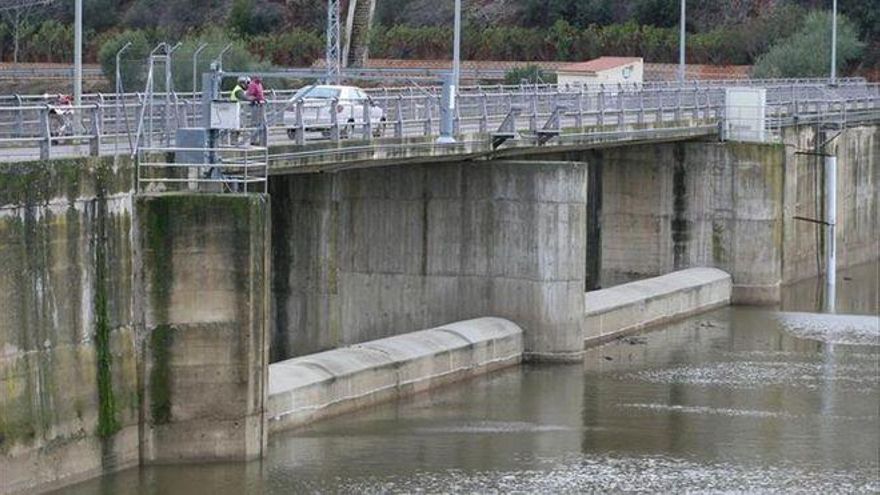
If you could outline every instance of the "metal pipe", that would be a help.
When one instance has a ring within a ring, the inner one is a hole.
[[[836,309],[836,203],[836,193],[837,157],[832,154],[827,154],[824,159],[825,187],[826,257],[826,291],[825,306],[826,312],[833,313]]]

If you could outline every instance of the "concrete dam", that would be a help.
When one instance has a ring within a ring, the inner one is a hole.
[[[521,148],[496,155],[384,160],[324,170],[272,164],[266,193],[136,192],[136,164],[124,156],[101,156],[16,162],[0,168],[0,493],[48,489],[136,465],[260,458],[270,433],[516,363],[581,361],[585,348],[663,321],[726,304],[779,304],[783,286],[820,274],[825,244],[819,225],[798,218],[822,219],[826,178],[816,149],[829,138],[807,125],[785,127],[778,143],[719,141],[716,135],[683,135],[631,142],[581,143],[563,147]],[[837,155],[836,239],[841,267],[878,259],[879,126],[862,122],[844,128],[824,149]]]

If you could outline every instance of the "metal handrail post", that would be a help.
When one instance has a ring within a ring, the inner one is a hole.
[[[482,135],[488,132],[488,97],[485,93],[481,91],[481,96],[480,100],[481,106],[481,113],[479,127],[479,131]]]
[[[433,124],[432,119],[432,110],[433,102],[431,96],[425,96],[425,111],[424,132],[425,136],[431,136]]]
[[[331,126],[331,138],[334,143],[339,143],[340,139],[340,132],[338,119],[338,115],[336,110],[339,105],[339,100],[335,96],[332,101],[332,104],[330,112]]]
[[[372,141],[373,136],[372,132],[371,117],[371,104],[370,100],[364,100],[362,106],[363,118],[364,122],[362,127],[363,139],[368,141]]]
[[[305,127],[303,119],[303,107],[304,103],[302,99],[298,99],[296,103],[295,111],[296,123],[296,145],[305,145]]]
[[[128,42],[116,53],[115,62],[115,79],[116,101],[114,130],[116,135],[114,139],[114,156],[118,155],[118,141],[120,133],[119,125],[120,117],[120,105],[122,104],[121,100],[123,97],[123,84],[121,80],[121,71],[120,66],[122,53],[131,47],[132,42]]]
[[[397,100],[396,118],[395,125],[395,138],[402,138],[403,134],[403,96],[398,93]]]
[[[19,94],[15,94],[14,97],[16,101],[16,105],[19,109],[16,113],[16,129],[17,131],[16,136],[21,138],[24,134],[24,121],[23,114],[24,110],[22,109],[23,103],[21,96]]]
[[[51,130],[49,120],[49,113],[50,107],[47,105],[40,110],[40,125],[43,138],[40,142],[40,160],[48,160],[51,154]]]
[[[101,135],[103,112],[103,107],[99,104],[95,104],[92,113],[92,130],[93,134],[90,140],[90,155],[95,157],[100,155],[101,141]]]

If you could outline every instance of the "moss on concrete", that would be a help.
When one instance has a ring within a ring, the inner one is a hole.
[[[149,342],[151,361],[149,388],[151,421],[154,425],[158,425],[170,423],[172,419],[172,374],[170,362],[171,356],[171,348],[174,337],[174,328],[164,324],[158,326],[151,332]]]
[[[129,192],[133,191],[134,172],[132,164],[127,158],[114,161],[113,157],[82,157],[84,158],[56,159],[45,161],[19,162],[0,165],[0,205],[13,204],[23,206],[44,204],[55,198],[65,198],[72,203],[78,198],[87,197],[97,193],[93,188],[102,187],[110,194]]]

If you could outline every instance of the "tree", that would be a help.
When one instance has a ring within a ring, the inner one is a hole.
[[[151,49],[151,41],[143,30],[126,30],[107,40],[100,48],[98,57],[105,77],[115,84],[116,54],[127,42],[131,42],[131,47],[124,52],[120,65],[120,72],[123,84],[123,88],[127,91],[144,91],[147,58]]]
[[[768,52],[758,58],[753,72],[753,76],[763,78],[788,77],[821,77],[829,75],[831,39],[831,15],[827,12],[812,12],[806,16],[802,28],[793,35],[773,45]],[[837,46],[837,60],[838,70],[859,57],[865,45],[859,41],[856,26],[847,18],[839,14],[838,19]]]
[[[0,16],[9,27],[10,34],[13,41],[13,62],[17,63],[19,59],[20,46],[23,39],[31,33],[35,27],[34,20],[41,12],[42,7],[52,1],[50,0],[3,0],[0,4]]]

